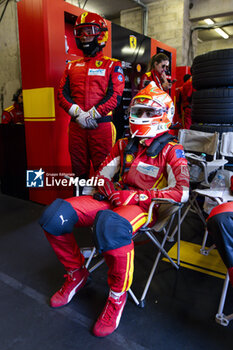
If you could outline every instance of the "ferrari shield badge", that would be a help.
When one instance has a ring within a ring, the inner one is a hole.
[[[129,38],[130,48],[132,49],[136,49],[137,45],[137,39],[134,35],[130,35]]]
[[[103,61],[96,61],[95,66],[96,64],[97,69],[98,68],[102,65]]]

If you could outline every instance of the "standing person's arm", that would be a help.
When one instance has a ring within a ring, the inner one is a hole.
[[[164,71],[161,75],[162,82],[162,86],[164,90],[165,91],[171,88],[172,87],[172,83],[169,83],[167,79],[166,74]]]
[[[113,62],[112,60],[111,72],[109,78],[108,86],[106,92],[105,96],[94,106],[89,110],[90,114],[95,118],[99,118],[106,115],[113,110],[120,104],[125,84],[125,79],[121,63],[120,61]]]
[[[70,63],[67,65],[59,85],[58,94],[59,105],[71,116],[72,120],[79,124],[81,128],[95,129],[98,125],[96,121],[90,114],[89,112],[86,112],[82,110],[80,106],[73,101],[70,86],[69,70],[72,64],[73,63]]]

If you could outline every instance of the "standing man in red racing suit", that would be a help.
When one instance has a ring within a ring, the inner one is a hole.
[[[88,12],[83,12],[77,19],[74,30],[77,47],[83,51],[84,57],[78,59],[67,64],[66,68],[60,83],[58,94],[59,104],[71,117],[69,129],[69,149],[71,157],[72,169],[73,173],[80,178],[88,179],[91,161],[96,172],[101,163],[109,153],[115,142],[115,128],[111,120],[111,113],[120,103],[124,87],[124,76],[122,67],[120,61],[104,56],[102,50],[106,44],[108,37],[107,23],[102,17],[96,14]]]
[[[84,265],[84,258],[80,251],[72,232],[73,226],[85,226],[94,225],[94,239],[96,247],[103,255],[109,268],[108,275],[108,281],[110,292],[105,306],[93,328],[94,336],[103,337],[112,333],[118,326],[126,302],[127,292],[132,282],[134,265],[134,245],[132,241],[132,236],[146,222],[148,208],[153,198],[169,198],[179,202],[187,201],[189,193],[189,177],[187,165],[182,146],[175,142],[173,136],[168,133],[168,129],[171,124],[174,111],[173,103],[169,95],[157,88],[154,81],[134,97],[131,104],[129,121],[132,139],[119,139],[96,174],[98,178],[98,192],[107,199],[100,201],[91,196],[72,197],[66,200],[58,199],[49,206],[41,217],[40,223],[45,232],[47,238],[60,261],[68,272],[64,285],[52,296],[50,303],[52,307],[60,307],[69,303],[73,297],[85,284],[89,274]],[[112,182],[117,173],[119,177],[119,182]],[[156,221],[156,209],[152,218]]]
[[[192,76],[190,76],[190,77],[183,85],[181,94],[181,98],[182,116],[182,127],[185,129],[190,129],[190,128],[192,124],[191,114],[192,98],[193,93]]]

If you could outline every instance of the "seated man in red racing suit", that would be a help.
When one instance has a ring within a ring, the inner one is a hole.
[[[94,238],[97,249],[104,255],[108,268],[108,281],[110,292],[106,304],[93,329],[94,336],[102,337],[112,333],[118,326],[122,312],[126,302],[127,292],[131,285],[133,276],[134,252],[134,245],[132,241],[132,235],[146,222],[148,208],[153,198],[169,198],[179,202],[187,201],[189,193],[189,175],[187,165],[182,146],[175,141],[173,136],[168,133],[168,129],[171,124],[174,112],[173,102],[167,93],[157,88],[153,81],[135,96],[131,102],[129,123],[132,136],[130,140],[125,138],[117,141],[110,154],[101,165],[97,174],[99,182],[98,189],[99,193],[105,196],[107,200],[99,201],[90,196],[73,197],[65,200],[57,199],[47,208],[41,218],[40,223],[45,232],[47,238],[60,261],[68,272],[64,285],[52,297],[50,302],[52,307],[60,307],[69,303],[74,295],[83,287],[87,280],[88,272],[84,265],[84,258],[80,251],[72,232],[73,226],[89,226],[94,224]],[[112,182],[117,173],[119,177],[119,183]],[[152,218],[156,221],[156,209]]]

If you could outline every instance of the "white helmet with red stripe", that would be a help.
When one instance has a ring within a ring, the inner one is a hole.
[[[161,90],[160,90],[153,81],[143,89],[138,92],[136,96],[132,100],[130,107],[130,114],[129,119],[130,131],[132,136],[141,137],[152,137],[159,136],[163,133],[167,131],[171,125],[173,119],[174,113],[174,106],[173,102],[171,98],[166,92]]]

